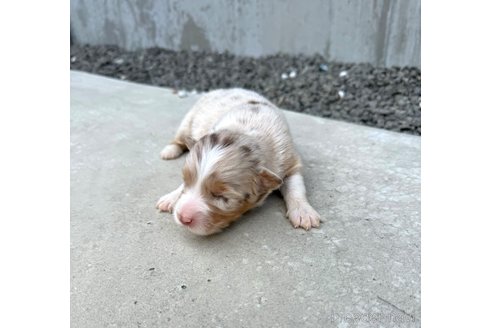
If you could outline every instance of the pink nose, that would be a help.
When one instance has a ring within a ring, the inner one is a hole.
[[[190,199],[188,199],[180,206],[176,213],[179,220],[183,225],[189,226],[193,223],[201,220],[202,214],[201,208],[202,206],[200,202],[195,199],[190,197]]]
[[[186,214],[188,213],[183,213],[185,214],[178,214],[178,218],[183,225],[190,225],[193,221],[193,217],[189,215]]]

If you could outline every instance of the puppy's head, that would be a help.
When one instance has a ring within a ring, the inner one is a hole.
[[[219,232],[241,216],[246,211],[261,204],[271,191],[279,187],[283,180],[262,165],[260,150],[254,140],[250,137],[225,130],[221,130],[203,137],[192,146],[183,168],[184,192],[175,206],[174,217],[178,224],[186,226],[191,232],[201,235],[207,235]]]

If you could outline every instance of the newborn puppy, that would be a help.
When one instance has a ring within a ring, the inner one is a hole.
[[[177,223],[186,227],[195,234],[206,235],[217,233],[229,225],[247,211],[262,204],[268,195],[279,187],[287,206],[287,216],[295,228],[301,227],[307,230],[319,226],[320,216],[311,206],[306,199],[304,182],[301,173],[301,160],[294,147],[287,123],[281,110],[259,94],[241,89],[221,89],[204,94],[187,114],[180,125],[173,141],[161,151],[161,158],[166,160],[177,158],[186,150],[190,151],[182,171],[183,183],[175,190],[159,199],[156,206],[163,212],[174,212],[174,218]]]

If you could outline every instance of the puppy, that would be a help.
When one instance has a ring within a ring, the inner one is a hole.
[[[173,141],[161,151],[161,158],[167,160],[179,157],[185,150],[189,150],[182,172],[183,182],[177,189],[159,199],[156,206],[160,211],[173,212],[175,221],[197,235],[207,235],[219,232],[252,208],[260,206],[272,191],[279,188],[286,204],[288,218],[295,228],[301,227],[307,230],[319,226],[320,216],[306,200],[304,181],[301,172],[301,160],[294,147],[287,123],[281,110],[265,98],[254,92],[241,89],[220,89],[208,93],[202,96],[187,114],[180,125]]]

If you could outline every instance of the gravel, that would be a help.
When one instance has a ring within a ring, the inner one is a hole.
[[[135,51],[126,51],[114,46],[103,46],[71,45],[70,68],[74,69],[141,83],[174,88],[179,96],[184,97],[191,92],[200,92],[219,88],[240,87],[257,91],[281,107],[290,110],[416,135],[421,135],[421,73],[418,67],[393,67],[389,68],[375,67],[369,64],[354,64],[331,62],[318,55],[313,56],[280,54],[256,58],[237,56],[227,53],[176,51],[158,48],[153,48]]]

